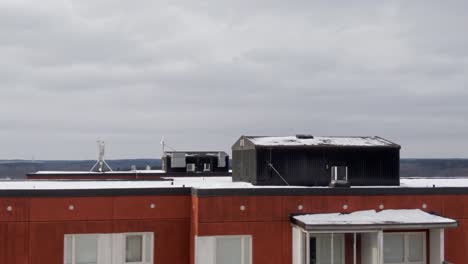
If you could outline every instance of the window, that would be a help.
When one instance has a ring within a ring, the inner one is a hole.
[[[193,163],[188,163],[187,166],[187,172],[195,172],[196,168],[195,164]]]
[[[93,235],[85,235],[65,236],[65,264],[98,264],[98,235],[91,234]]]
[[[393,264],[426,264],[426,249],[425,232],[411,232],[409,233],[384,233],[384,263]]]
[[[334,183],[347,183],[348,181],[348,167],[346,166],[331,166],[331,182]]]
[[[153,263],[153,233],[145,232],[147,233],[127,233],[105,234],[77,234],[65,235],[64,242],[64,264],[148,264]]]
[[[311,234],[309,237],[309,252],[310,264],[340,264],[344,263],[344,234]],[[333,260],[331,259],[333,255]]]
[[[404,242],[404,235],[402,234],[385,234],[384,239],[384,255],[385,263],[404,263],[405,259],[404,252],[405,243]]]
[[[251,236],[206,236],[204,237],[197,237],[196,248],[196,264],[251,264],[252,254]]]
[[[135,262],[139,263],[143,261],[143,235],[127,235],[126,238],[126,244],[125,242],[126,248],[125,263],[135,263]]]
[[[122,234],[125,238],[125,256],[122,257],[122,259],[125,259],[125,264],[148,264],[152,263],[153,255],[153,233],[128,233],[126,234]]]
[[[204,163],[204,172],[208,172],[211,171],[211,164],[209,163]]]

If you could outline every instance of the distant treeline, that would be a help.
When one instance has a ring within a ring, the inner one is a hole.
[[[400,159],[400,177],[443,177],[464,176],[468,176],[468,159]]]
[[[402,159],[400,162],[400,177],[439,177],[462,176],[468,176],[468,159]],[[92,160],[58,160],[36,161],[14,160],[0,160],[0,178],[5,178],[18,179],[25,178],[25,174],[40,171],[89,171],[91,167],[96,163]],[[121,160],[111,160],[107,161],[114,171],[128,171],[134,166],[139,170],[144,170],[149,166],[151,169],[156,170],[161,168],[161,159],[123,159]]]
[[[25,178],[26,174],[39,171],[89,171],[96,162],[92,160],[52,160],[36,161],[14,160],[0,160],[0,178],[5,178],[18,179]],[[121,160],[110,160],[106,161],[114,171],[126,171],[131,170],[132,166],[134,166],[139,170],[144,170],[149,166],[151,169],[156,170],[161,168],[161,159],[123,159]]]

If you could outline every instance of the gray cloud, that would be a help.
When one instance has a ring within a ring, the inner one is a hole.
[[[403,144],[402,157],[468,157],[467,145],[468,123],[464,122],[468,113],[468,55],[466,31],[468,4],[463,1],[354,1],[350,2],[293,0],[227,1],[204,0],[200,1],[121,1],[99,0],[61,1],[8,0],[0,2],[0,158],[26,158],[61,159],[94,157],[94,140],[101,138],[108,141],[110,158],[139,157],[156,157],[160,155],[159,138],[163,136],[178,149],[228,149],[241,134],[277,135],[301,133],[328,135],[379,135]]]

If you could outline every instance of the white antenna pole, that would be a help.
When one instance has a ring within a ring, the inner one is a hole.
[[[100,140],[98,140],[97,143],[97,160],[96,164],[92,167],[90,171],[94,171],[94,170],[97,166],[98,172],[104,172],[105,167],[107,167],[108,170],[112,171],[111,167],[108,165],[104,158],[105,154],[105,142]]]
[[[161,143],[160,141],[162,148],[162,155],[164,155],[165,151],[165,145],[164,136],[162,136]]]
[[[174,148],[167,144],[166,143],[164,137],[165,136],[163,136],[160,143],[162,146],[162,152],[163,152],[162,154],[164,155],[166,147],[173,151],[177,151]]]

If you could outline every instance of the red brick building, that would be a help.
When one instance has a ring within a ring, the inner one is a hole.
[[[142,181],[134,182],[122,181],[100,182],[56,181],[5,182],[0,186],[0,263],[64,263],[66,235],[91,234],[142,234],[150,234],[148,245],[144,245],[150,253],[150,261],[136,263],[195,263],[197,239],[207,237],[234,238],[247,237],[249,249],[247,253],[252,262],[241,263],[266,263],[289,264],[293,259],[293,226],[290,219],[292,214],[317,214],[368,210],[405,209],[416,209],[456,220],[458,227],[448,224],[443,237],[444,259],[456,263],[464,263],[468,256],[468,209],[468,180],[452,179],[427,180],[417,179],[402,179],[405,187],[377,188],[269,188],[247,186],[243,183],[232,183],[229,177],[219,178],[176,178],[174,183],[157,181]],[[414,228],[388,231],[419,232],[425,236],[425,263],[441,263],[431,259],[431,251],[437,250],[431,238],[431,222]],[[353,263],[352,248],[349,241],[344,249],[345,263]],[[341,238],[347,241],[351,239],[348,234]],[[359,245],[360,251],[364,245]]]
[[[169,263],[174,264],[259,264],[368,263],[437,264],[446,261],[454,263],[466,263],[468,254],[468,179],[399,179],[399,186],[361,186],[341,187],[285,185],[281,186],[257,185],[242,181],[233,182],[231,177],[164,177],[154,180],[51,180],[5,181],[0,183],[0,263],[47,264]],[[334,179],[342,179],[332,163],[328,168]],[[286,181],[293,177],[283,170],[276,170]],[[346,168],[346,179],[351,179],[353,168]],[[276,163],[265,166],[282,167]]]

